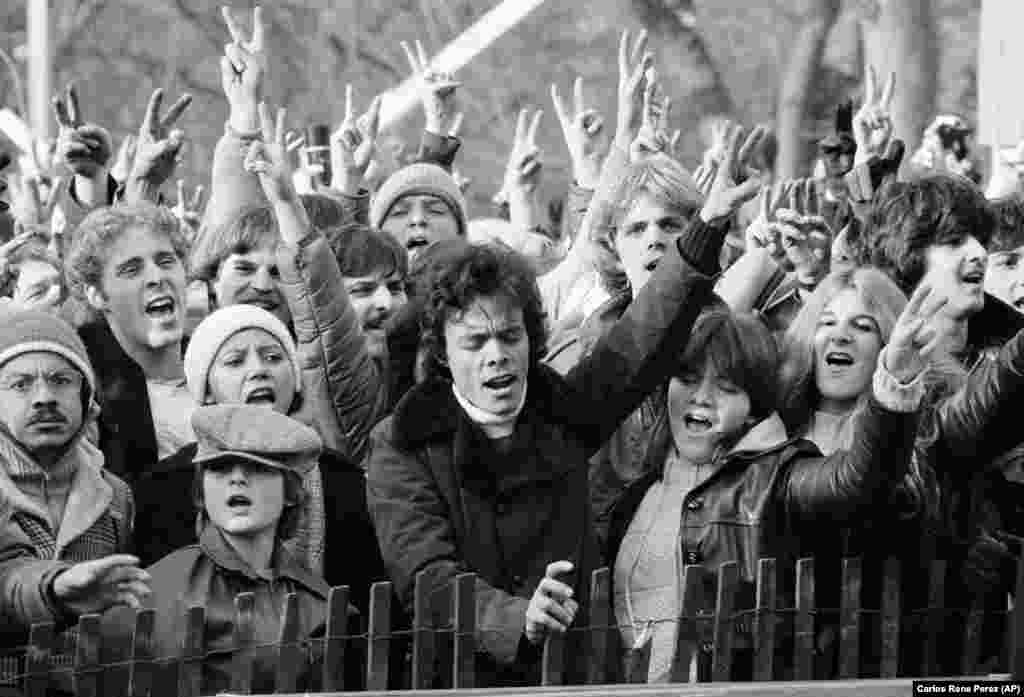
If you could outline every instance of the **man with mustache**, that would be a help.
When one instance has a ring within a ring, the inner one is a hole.
[[[128,485],[104,468],[104,457],[87,436],[99,411],[94,398],[97,383],[84,346],[71,326],[41,310],[0,310],[0,496],[5,512],[0,519],[0,615],[3,619],[5,644],[9,629],[26,631],[31,622],[68,620],[78,612],[95,612],[116,603],[137,607],[148,592],[148,576],[137,567],[138,559],[124,554],[130,547],[134,503]]]

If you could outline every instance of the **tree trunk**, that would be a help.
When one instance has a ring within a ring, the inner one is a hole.
[[[872,10],[864,21],[865,61],[874,67],[881,80],[891,71],[896,72],[896,88],[891,109],[895,136],[905,141],[909,154],[918,146],[924,129],[934,116],[937,90],[938,58],[936,28],[931,0],[876,0]],[[910,161],[908,156],[904,161],[904,166]]]
[[[805,4],[805,21],[796,36],[780,88],[776,127],[778,142],[778,150],[776,162],[776,175],[778,179],[792,179],[802,175],[807,159],[803,130],[809,92],[820,76],[820,68],[827,38],[839,14],[841,0],[808,0]]]
[[[723,116],[733,117],[735,104],[697,25],[693,0],[631,0],[631,12],[647,30],[651,39],[651,45],[659,48],[658,70],[667,76],[667,84],[683,86],[688,92],[674,95],[673,126],[683,130],[683,151],[690,156],[699,156],[701,149],[699,124],[706,119]]]

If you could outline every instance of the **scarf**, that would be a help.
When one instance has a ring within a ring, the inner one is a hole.
[[[453,393],[457,401],[473,423],[481,427],[487,437],[492,440],[507,437],[512,435],[518,418],[524,406],[527,392],[527,385],[524,385],[519,402],[514,411],[508,415],[500,415],[480,408],[470,402],[468,398],[464,397],[453,381],[452,386]]]

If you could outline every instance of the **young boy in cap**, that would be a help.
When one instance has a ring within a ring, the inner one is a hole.
[[[293,535],[303,498],[302,477],[316,464],[321,452],[321,439],[314,430],[287,416],[260,406],[236,404],[203,406],[193,411],[192,422],[197,438],[194,496],[198,514],[199,543],[180,549],[150,567],[152,593],[146,606],[156,608],[155,651],[158,658],[179,657],[190,606],[205,606],[206,616],[202,694],[212,694],[228,689],[237,667],[235,653],[235,597],[240,593],[254,594],[252,641],[257,647],[277,643],[287,594],[297,594],[300,637],[306,639],[324,630],[328,587],[324,580],[308,571],[281,543]],[[273,690],[277,651],[266,647],[246,654],[253,659],[253,691],[258,692]],[[110,633],[131,632],[134,615],[118,608],[104,618]],[[304,690],[308,688],[311,669],[299,677]]]

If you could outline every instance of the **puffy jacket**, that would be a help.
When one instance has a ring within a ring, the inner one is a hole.
[[[536,682],[539,654],[523,637],[525,612],[535,589],[550,562],[566,558],[576,564],[570,580],[583,610],[577,621],[585,625],[589,574],[599,563],[586,494],[587,462],[641,400],[667,376],[699,313],[711,299],[711,276],[699,273],[682,259],[683,239],[663,257],[652,278],[616,325],[600,339],[595,349],[564,378],[543,364],[531,369],[525,404],[517,422],[511,454],[501,455],[457,404],[449,383],[437,378],[411,388],[390,416],[374,430],[368,461],[368,502],[386,565],[405,607],[412,607],[414,579],[423,572],[434,600],[435,621],[447,621],[451,612],[443,593],[459,573],[477,573],[478,685],[504,685]],[[578,678],[581,665],[570,668],[570,676]],[[718,249],[709,244],[707,252],[717,258]]]

